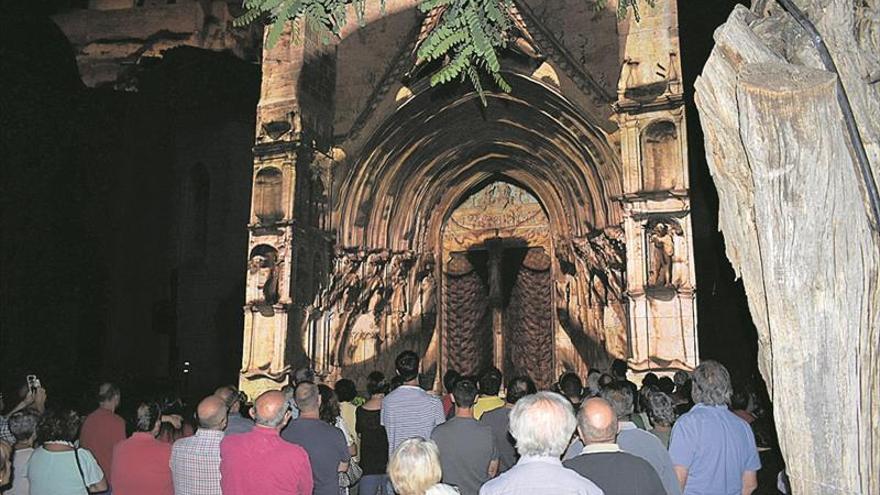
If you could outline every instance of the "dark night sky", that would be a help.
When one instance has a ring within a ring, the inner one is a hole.
[[[3,240],[0,270],[0,350],[3,390],[9,390],[25,372],[36,371],[56,381],[74,400],[79,389],[102,375],[105,357],[101,342],[108,323],[104,315],[110,298],[108,278],[127,266],[107,266],[114,257],[112,212],[113,168],[136,147],[152,142],[161,147],[163,132],[170,132],[163,113],[144,109],[162,102],[150,101],[150,94],[134,95],[84,88],[79,78],[70,45],[47,16],[59,8],[83,6],[84,0],[25,1],[4,2],[0,25],[0,126],[0,158],[2,162],[0,189]],[[712,48],[712,31],[725,20],[735,2],[728,0],[680,1],[680,27],[682,58],[686,87],[689,150],[697,272],[700,357],[720,359],[739,377],[746,377],[755,371],[756,339],[741,283],[733,281],[733,272],[724,256],[722,237],[717,231],[717,196],[706,166],[698,116],[693,105],[693,82]],[[223,96],[235,112],[254,112],[253,93],[227,94]],[[144,113],[132,124],[132,111]]]

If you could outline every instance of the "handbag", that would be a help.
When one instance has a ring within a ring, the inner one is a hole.
[[[361,478],[363,474],[363,470],[354,457],[349,460],[349,469],[345,472],[339,472],[339,486],[343,488],[349,488],[355,485]]]

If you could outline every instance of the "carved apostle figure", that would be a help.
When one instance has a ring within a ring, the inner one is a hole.
[[[663,223],[657,223],[653,229],[649,239],[652,246],[652,268],[649,279],[649,285],[656,287],[670,287],[672,284],[672,275],[674,248],[675,243],[671,232],[669,226]]]
[[[263,254],[255,253],[249,261],[248,266],[247,299],[247,304],[258,305],[273,305],[278,299],[276,264],[271,253]]]

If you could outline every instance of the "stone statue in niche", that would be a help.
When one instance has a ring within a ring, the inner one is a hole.
[[[271,306],[278,302],[278,270],[277,253],[271,248],[265,249],[255,249],[248,263],[247,304],[258,306]]]
[[[673,281],[673,261],[675,254],[675,246],[674,231],[667,223],[659,222],[654,225],[651,231],[649,238],[649,244],[651,248],[651,268],[648,281],[648,286],[656,288],[670,288],[674,286]]]

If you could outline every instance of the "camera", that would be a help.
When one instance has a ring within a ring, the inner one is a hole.
[[[37,389],[41,388],[41,383],[39,379],[36,375],[27,375],[27,385],[30,392],[36,392]]]

